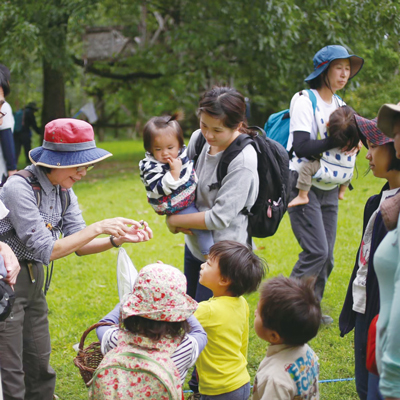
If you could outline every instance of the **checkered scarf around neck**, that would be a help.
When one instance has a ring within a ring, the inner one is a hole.
[[[185,293],[187,285],[186,278],[178,269],[172,266],[164,264],[150,264],[142,269],[139,273],[133,292],[125,296],[123,302],[121,309],[121,317],[123,320],[131,316],[139,316],[157,321],[178,322],[183,321],[189,318],[197,308],[197,302]]]

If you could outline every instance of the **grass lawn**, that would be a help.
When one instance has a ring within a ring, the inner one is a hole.
[[[53,280],[48,295],[50,328],[53,348],[51,362],[58,375],[56,392],[62,400],[87,399],[87,390],[73,361],[75,353],[71,346],[79,341],[83,332],[107,313],[118,301],[116,273],[117,248],[105,253],[83,257],[72,255],[55,262]],[[122,216],[148,221],[154,232],[154,239],[144,244],[123,245],[138,269],[147,264],[159,260],[183,269],[184,235],[172,235],[166,228],[163,217],[157,215],[147,203],[145,191],[139,179],[138,162],[143,156],[142,142],[103,142],[100,146],[114,153],[114,157],[100,164],[88,174],[84,181],[77,184],[74,188],[87,224],[110,217]],[[378,193],[384,182],[374,178],[371,173],[364,177],[367,167],[364,148],[357,161],[359,177],[353,180],[354,191],[346,193],[346,199],[340,203],[337,239],[335,250],[335,267],[327,285],[322,305],[323,311],[334,317],[334,323],[328,327],[322,327],[317,337],[310,343],[319,356],[321,365],[320,380],[354,378],[353,343],[353,333],[340,339],[338,327],[338,319],[359,243],[362,227],[363,206],[370,195]],[[300,249],[291,230],[289,219],[286,214],[277,234],[271,238],[254,240],[258,248],[257,254],[267,260],[269,267],[267,278],[280,274],[289,275]],[[251,311],[250,330],[250,345],[248,359],[248,368],[253,381],[258,365],[264,356],[267,344],[256,337],[253,327],[253,316],[259,295],[255,293],[247,297]],[[320,383],[321,399],[357,399],[354,381]],[[94,335],[87,340],[87,344],[94,340]]]

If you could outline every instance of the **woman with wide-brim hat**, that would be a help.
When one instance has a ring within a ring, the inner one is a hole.
[[[383,399],[378,389],[379,383],[378,376],[368,371],[366,367],[368,329],[375,316],[379,313],[380,303],[380,295],[377,278],[375,271],[375,252],[387,233],[387,229],[382,218],[381,207],[385,200],[399,192],[400,188],[400,160],[397,159],[393,139],[386,137],[378,128],[376,119],[370,120],[355,114],[356,123],[362,139],[368,150],[366,157],[369,162],[370,169],[375,177],[386,181],[380,193],[369,198],[364,208],[363,232],[354,267],[339,320],[339,326],[342,337],[354,329],[355,380],[357,392],[361,400]]]
[[[21,268],[15,287],[16,298],[12,316],[0,324],[0,357],[4,399],[13,399],[52,400],[55,384],[55,371],[48,365],[51,349],[47,315],[48,309],[43,289],[44,277],[44,265],[74,252],[79,256],[101,252],[128,242],[139,242],[148,240],[153,236],[148,224],[121,217],[103,220],[86,226],[81,214],[77,199],[72,189],[73,185],[82,179],[95,164],[111,156],[111,153],[96,147],[92,125],[84,121],[73,119],[58,119],[48,123],[45,128],[43,145],[30,151],[31,165],[20,173],[24,176],[14,175],[8,180],[0,194],[0,198],[9,211],[7,217],[0,222],[0,239],[11,247],[20,262]],[[96,238],[102,234],[112,235],[105,238]]]
[[[311,88],[311,92],[303,91],[294,95],[291,102],[290,113],[290,134],[286,150],[294,152],[290,164],[292,186],[289,202],[299,194],[296,185],[299,169],[313,157],[319,157],[323,152],[326,156],[330,150],[337,148],[333,137],[328,137],[326,125],[332,112],[346,103],[336,95],[337,91],[345,87],[349,79],[353,78],[360,70],[363,64],[363,59],[348,52],[343,46],[330,45],[323,48],[316,53],[313,60],[314,70],[305,80]],[[299,258],[294,267],[291,276],[301,278],[305,276],[316,276],[315,292],[318,298],[322,299],[326,283],[334,265],[333,252],[336,236],[338,208],[338,185],[319,178],[313,179],[309,197],[309,203],[289,208],[289,213],[292,229],[302,249]],[[323,315],[322,323],[332,323],[332,317]],[[315,97],[314,107],[312,97]]]

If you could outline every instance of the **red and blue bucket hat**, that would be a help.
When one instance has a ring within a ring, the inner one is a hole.
[[[363,136],[366,139],[370,142],[378,146],[380,146],[394,141],[393,139],[388,137],[378,128],[377,123],[377,118],[370,120],[359,115],[355,114],[356,123],[360,132]],[[366,145],[365,140],[362,140],[365,146]]]
[[[42,146],[32,149],[29,153],[29,157],[34,165],[42,166],[52,168],[67,168],[83,166],[93,164],[112,156],[110,152],[96,147],[93,128],[89,123],[81,120],[69,118],[61,118],[49,122],[45,127],[44,140]]]
[[[311,81],[319,76],[323,72],[328,69],[329,66],[332,61],[338,59],[350,59],[350,63],[351,69],[349,80],[353,78],[361,69],[364,63],[364,59],[360,57],[353,54],[349,54],[347,50],[343,46],[337,45],[328,45],[323,48],[316,53],[313,59],[314,71],[304,80],[307,82]]]

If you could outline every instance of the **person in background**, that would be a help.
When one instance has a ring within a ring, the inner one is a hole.
[[[4,65],[0,63],[0,85],[4,99],[0,109],[3,114],[2,124],[0,126],[0,139],[2,155],[4,159],[7,171],[4,178],[0,178],[3,184],[7,177],[15,173],[17,169],[17,160],[15,154],[13,135],[14,123],[14,119],[11,106],[5,99],[10,93],[10,81],[11,77],[9,69]]]
[[[24,109],[17,111],[16,115],[16,121],[14,133],[14,141],[16,157],[18,161],[22,146],[23,147],[27,166],[30,162],[29,157],[29,152],[31,149],[32,129],[39,135],[41,135],[41,132],[37,125],[35,116],[34,112],[39,111],[35,102],[31,102],[26,105]]]
[[[400,209],[400,192],[393,197],[386,200],[381,207],[382,217],[386,227],[389,231],[377,249],[375,255],[375,268],[379,286],[380,298],[380,305],[379,316],[376,327],[376,364],[380,376],[379,387],[381,393],[386,400],[400,400],[400,341],[399,337],[400,321],[400,231],[399,221]],[[400,105],[386,104],[380,108],[378,115],[378,126],[389,138],[393,139],[397,158],[400,158]]]
[[[355,114],[356,123],[362,139],[368,150],[366,157],[369,162],[370,169],[375,177],[382,179],[385,183],[380,193],[369,198],[364,208],[363,229],[361,240],[342,310],[339,319],[340,333],[342,337],[354,329],[355,384],[357,392],[361,400],[378,400],[382,399],[379,389],[379,377],[367,370],[366,365],[368,329],[375,316],[379,313],[380,301],[380,295],[375,268],[375,252],[387,233],[380,210],[381,205],[384,200],[396,194],[400,189],[400,161],[396,157],[393,139],[387,137],[378,129],[376,119],[370,120]]]
[[[305,80],[310,86],[312,92],[316,99],[316,106],[315,111],[309,96],[296,94],[292,99],[291,104],[290,132],[287,147],[287,151],[294,151],[293,156],[290,161],[291,179],[292,184],[289,199],[289,203],[299,194],[296,185],[300,164],[309,162],[310,158],[318,156],[323,152],[326,157],[329,150],[338,148],[334,137],[328,137],[326,125],[332,112],[341,106],[345,104],[335,93],[340,90],[361,70],[364,60],[360,57],[349,53],[343,46],[335,45],[329,45],[318,51],[313,58],[314,70]],[[310,200],[307,204],[289,208],[288,211],[293,232],[302,250],[291,274],[292,277],[302,278],[306,276],[316,276],[315,292],[321,302],[326,284],[334,266],[334,249],[337,227],[339,190],[337,184],[331,183],[329,179],[313,179],[311,189],[308,196]],[[334,321],[330,315],[322,315],[323,324],[329,324]],[[358,149],[353,150],[353,157]]]

